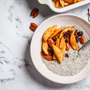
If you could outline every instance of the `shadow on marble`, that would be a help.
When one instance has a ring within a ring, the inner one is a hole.
[[[44,17],[51,15],[54,15],[56,13],[52,11],[47,5],[43,5],[38,2],[38,0],[26,0],[30,9],[33,10],[34,8],[38,8],[40,12],[40,14]]]
[[[33,64],[31,59],[29,49],[30,51],[30,46],[29,48],[30,44],[31,40],[30,40],[29,44],[28,44],[26,49],[25,56],[26,68],[29,73],[30,77],[32,77],[34,81],[41,84],[46,87],[52,88],[56,89],[54,88],[60,88],[58,89],[62,88],[61,89],[66,87],[67,86],[69,85],[66,85],[55,83],[47,79],[40,74],[36,69]]]

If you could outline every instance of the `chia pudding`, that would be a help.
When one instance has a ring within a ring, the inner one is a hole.
[[[80,71],[84,69],[84,68],[87,64],[90,58],[90,45],[87,45],[86,47],[79,52],[75,50],[72,49],[72,47],[70,47],[69,51],[65,51],[65,55],[66,53],[70,56],[69,57],[65,57],[65,56],[64,54],[62,63],[59,63],[58,60],[48,61],[42,57],[41,58],[42,61],[50,71],[58,75],[63,76],[73,76],[80,72]],[[77,29],[79,31],[83,31],[83,35],[85,38],[87,42],[89,40],[89,36],[88,35],[82,28],[78,26],[74,26],[76,30]],[[79,41],[78,44],[78,45],[80,49],[83,45],[82,43],[81,45]],[[66,27],[61,27],[62,29]]]

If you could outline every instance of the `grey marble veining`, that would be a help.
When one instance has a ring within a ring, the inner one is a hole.
[[[30,43],[33,33],[29,28],[30,23],[33,22],[37,23],[38,26],[42,21],[43,21],[49,17],[58,14],[50,10],[48,6],[39,4],[37,0],[0,0],[0,90],[90,90],[90,76],[89,76],[85,79],[77,83],[69,85],[64,85],[55,83],[48,80],[39,74],[38,72],[33,65],[32,61],[31,61],[29,49],[30,49]],[[90,4],[88,4],[83,6],[66,12],[61,14],[74,14],[79,16],[88,21],[88,13],[87,9],[90,8]],[[30,18],[30,13],[33,8],[38,8],[40,12],[38,16],[34,19],[31,16]]]

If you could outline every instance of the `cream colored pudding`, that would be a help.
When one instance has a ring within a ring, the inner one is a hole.
[[[88,45],[78,53],[78,51],[73,50],[71,46],[68,52],[66,50],[65,53],[68,53],[69,57],[65,57],[65,56],[64,54],[63,60],[61,64],[57,61],[59,60],[48,61],[42,57],[41,56],[42,60],[41,58],[42,61],[50,71],[58,75],[63,76],[73,76],[80,72],[80,71],[84,69],[84,68],[87,64],[90,58],[90,45]],[[76,30],[77,29],[79,31],[83,31],[83,35],[85,38],[87,42],[89,38],[89,37],[87,33],[81,28],[78,26],[74,26]],[[78,44],[79,48],[82,47],[83,44],[82,43],[81,45],[79,41]],[[63,27],[62,27],[60,28],[65,28]]]

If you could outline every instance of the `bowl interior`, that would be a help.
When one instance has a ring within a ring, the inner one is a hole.
[[[56,24],[58,27],[69,25],[72,26],[77,25],[79,26],[86,31],[86,34],[87,32],[90,38],[90,30],[89,32],[90,28],[90,24],[84,20],[79,17],[72,15],[57,15],[55,16],[54,16],[46,20],[42,23],[41,24],[37,29],[34,34],[32,39],[31,44],[30,51],[32,60],[34,65],[39,72],[41,74],[48,79],[55,82],[64,84],[68,84],[77,82],[83,79],[89,75],[90,73],[90,60],[84,69],[79,73],[77,75],[64,77],[59,75],[57,75],[48,70],[45,65],[41,60],[41,56],[40,53],[41,51],[42,37],[44,33],[47,29],[47,28],[52,26]]]

